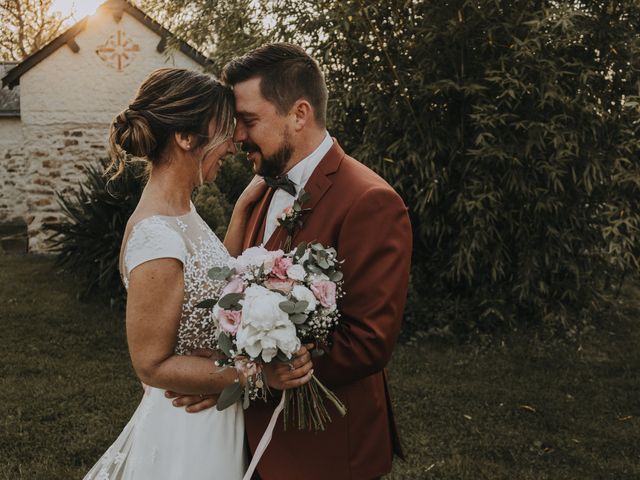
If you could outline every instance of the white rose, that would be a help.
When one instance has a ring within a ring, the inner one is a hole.
[[[315,296],[311,290],[306,287],[302,285],[295,285],[292,291],[292,295],[299,301],[307,301],[308,305],[305,311],[305,313],[313,312],[316,308],[317,304],[317,300]]]
[[[239,349],[243,349],[253,358],[261,357],[266,362],[271,361],[277,354],[278,349],[290,356],[300,348],[300,342],[296,334],[296,330],[287,313],[281,310],[279,304],[287,299],[282,295],[258,285],[252,285],[245,290],[245,296],[243,303],[242,321],[236,337],[236,343]]]
[[[304,281],[306,274],[305,270],[303,266],[299,264],[295,264],[287,269],[286,273],[289,278],[293,280],[300,281]]]
[[[261,357],[265,362],[269,362],[276,356],[279,348],[286,355],[290,357],[301,348],[301,343],[297,336],[295,327],[290,321],[287,324],[281,325],[271,330],[260,330],[250,326],[240,329],[237,334],[236,341],[238,348],[243,349],[253,358],[257,358]]]
[[[270,330],[281,324],[290,322],[288,314],[280,309],[279,304],[287,300],[287,298],[279,293],[268,289],[259,285],[252,285],[245,290],[245,296],[243,302],[243,315],[242,326],[251,326],[260,330]]]
[[[301,343],[297,335],[296,329],[293,323],[289,322],[286,326],[281,326],[270,332],[269,337],[275,340],[277,346],[287,357],[291,358],[301,347]]]
[[[264,265],[265,273],[269,273],[273,266],[276,257],[281,256],[285,253],[280,250],[276,251],[270,251],[261,246],[257,246],[246,249],[239,257],[230,260],[230,266],[234,268],[239,272],[243,272],[250,268]]]

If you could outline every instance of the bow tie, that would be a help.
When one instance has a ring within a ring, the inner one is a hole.
[[[278,177],[271,177],[265,176],[264,179],[267,185],[275,190],[281,189],[290,194],[291,196],[296,197],[296,187],[294,182],[286,175],[283,175]]]

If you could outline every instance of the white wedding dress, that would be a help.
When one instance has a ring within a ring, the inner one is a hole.
[[[84,480],[127,480],[200,479],[241,480],[246,469],[246,455],[244,447],[244,416],[239,403],[220,412],[213,408],[194,414],[187,413],[183,408],[176,408],[164,395],[164,390],[146,386],[141,403],[118,438],[86,476]],[[183,263],[185,294],[175,353],[184,354],[197,348],[215,348],[212,319],[209,310],[194,308],[203,298],[212,298],[222,286],[219,282],[212,282],[207,275],[209,268],[228,264],[229,255],[224,246],[191,205],[191,212],[180,217],[154,216],[143,219],[134,225],[124,247],[120,266],[126,288],[130,272],[144,262],[160,258],[176,258]]]

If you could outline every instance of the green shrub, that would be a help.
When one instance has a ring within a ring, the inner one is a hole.
[[[144,172],[142,164],[129,164],[122,176],[109,183],[103,173],[108,162],[104,160],[98,164],[91,164],[85,170],[86,180],[78,186],[77,190],[65,196],[57,197],[67,220],[59,224],[45,225],[52,233],[50,240],[59,266],[76,274],[82,281],[84,287],[79,297],[101,296],[115,303],[121,302],[125,293],[120,279],[118,262],[123,235],[128,219],[138,203],[144,183]],[[237,159],[231,159],[226,161],[219,177],[219,182],[229,193],[224,195],[216,185],[206,185],[197,190],[193,200],[198,212],[220,238],[224,238],[233,203],[251,177],[250,170]]]
[[[381,174],[398,190],[410,208],[415,234],[413,296],[409,304],[408,327],[424,329],[449,325],[453,331],[490,330],[497,327],[540,322],[569,332],[607,307],[625,274],[636,274],[639,265],[640,189],[640,3],[631,0],[615,2],[492,1],[408,2],[400,0],[365,2],[300,2],[293,6],[285,0],[272,2],[277,36],[304,44],[319,59],[327,74],[330,94],[330,129],[351,154]]]
[[[108,184],[103,172],[108,164],[106,159],[97,164],[91,164],[85,168],[86,179],[76,190],[66,196],[58,195],[59,203],[66,217],[66,222],[46,225],[53,233],[50,239],[54,251],[57,255],[57,264],[66,270],[74,272],[81,280],[84,287],[79,296],[97,295],[105,297],[113,301],[119,301],[124,293],[118,270],[119,253],[127,220],[137,205],[143,186],[143,170],[141,165],[128,167],[122,176]]]

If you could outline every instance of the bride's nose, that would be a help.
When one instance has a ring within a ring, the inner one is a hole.
[[[234,140],[230,138],[228,141],[228,145],[227,152],[231,154],[236,154],[238,150],[236,144],[232,141]]]

